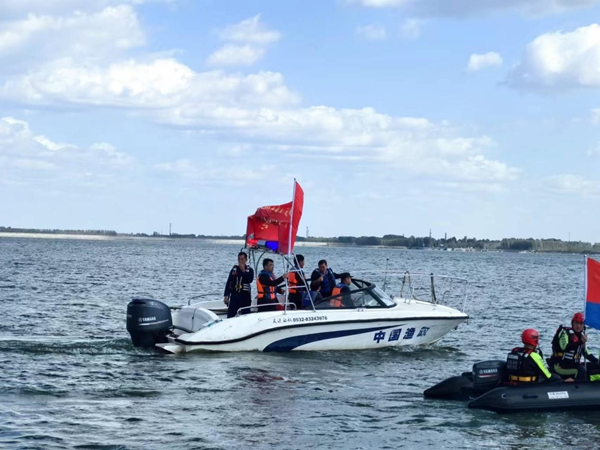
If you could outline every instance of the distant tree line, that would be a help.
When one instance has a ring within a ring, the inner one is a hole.
[[[600,252],[600,243],[594,243],[575,241],[563,241],[559,239],[507,238],[500,240],[479,239],[466,237],[460,238],[453,237],[438,239],[427,237],[420,237],[388,234],[382,237],[370,236],[342,236],[335,238],[309,238],[308,241],[325,242],[336,245],[356,245],[396,247],[414,249],[434,248],[439,249],[463,249],[486,250],[521,251],[549,252],[590,253]]]
[[[17,228],[8,227],[0,226],[0,232],[11,233],[18,233],[41,234],[55,234],[78,235],[94,235],[113,236],[117,236],[117,232],[113,230],[71,230],[49,229],[39,229]]]
[[[297,236],[297,242],[321,242],[334,245],[379,246],[415,249],[423,249],[428,248],[453,250],[458,249],[517,251],[554,252],[583,253],[600,253],[600,243],[592,243],[577,241],[563,241],[559,239],[507,238],[500,240],[479,239],[464,237],[460,239],[455,237],[437,239],[430,237],[420,237],[391,234],[387,234],[382,237],[370,236],[343,236],[327,238],[319,237],[306,238],[302,236]],[[182,234],[174,233],[165,235],[156,231],[150,234],[142,233],[136,233],[122,234],[112,230],[73,230],[16,228],[0,226],[0,232],[16,233],[59,234],[82,235],[124,236],[198,239],[229,240],[245,240],[245,235],[237,235],[221,236],[198,234]]]

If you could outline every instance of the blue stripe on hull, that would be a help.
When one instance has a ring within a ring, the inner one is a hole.
[[[403,324],[396,325],[372,328],[359,329],[334,331],[311,334],[286,338],[269,344],[263,351],[267,352],[272,351],[284,352],[285,351],[291,351],[298,347],[314,342],[330,339],[349,336],[382,330],[390,328],[394,328],[399,326],[403,326]]]

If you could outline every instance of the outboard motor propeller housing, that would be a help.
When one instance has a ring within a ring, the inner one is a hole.
[[[133,345],[137,347],[150,348],[154,347],[156,343],[163,343],[168,342],[166,336],[172,327],[172,317],[169,307],[165,304],[157,300],[140,298],[135,298],[128,304],[127,311],[127,331],[130,333]]]

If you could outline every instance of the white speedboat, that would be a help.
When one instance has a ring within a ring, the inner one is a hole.
[[[197,351],[281,351],[304,350],[350,350],[430,344],[437,341],[469,317],[464,312],[444,305],[445,290],[440,303],[436,300],[433,277],[430,286],[431,298],[427,301],[419,300],[411,284],[412,277],[405,277],[399,298],[393,298],[372,283],[354,279],[349,292],[330,297],[306,310],[291,310],[285,297],[279,297],[273,311],[256,311],[256,306],[244,308],[233,318],[218,317],[225,312],[222,302],[203,302],[171,310],[166,304],[152,299],[135,299],[127,306],[127,328],[135,346],[156,347],[171,353],[185,353]],[[262,257],[267,253],[283,258],[285,272],[294,271],[297,263],[292,253],[303,206],[303,192],[298,183],[294,182],[293,201],[285,204],[258,208],[255,214],[247,218],[246,243],[256,272]],[[402,295],[406,286],[408,295]],[[303,289],[309,290],[306,281]]]
[[[424,345],[436,342],[468,318],[465,312],[438,303],[434,291],[428,301],[415,299],[413,290],[409,289],[405,297],[391,297],[373,283],[353,278],[350,293],[341,295],[350,296],[354,308],[331,307],[337,296],[331,297],[307,310],[285,309],[285,298],[280,298],[281,310],[249,313],[230,318],[223,318],[218,315],[218,302],[200,302],[172,310],[164,303],[150,299],[135,299],[128,305],[128,329],[135,345],[158,348],[170,353],[185,353],[201,351],[269,351],[352,350]]]

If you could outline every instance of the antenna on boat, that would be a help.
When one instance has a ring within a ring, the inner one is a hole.
[[[386,266],[384,276],[383,290],[385,291],[386,287],[387,277],[388,267],[389,257],[387,257],[386,260]]]

